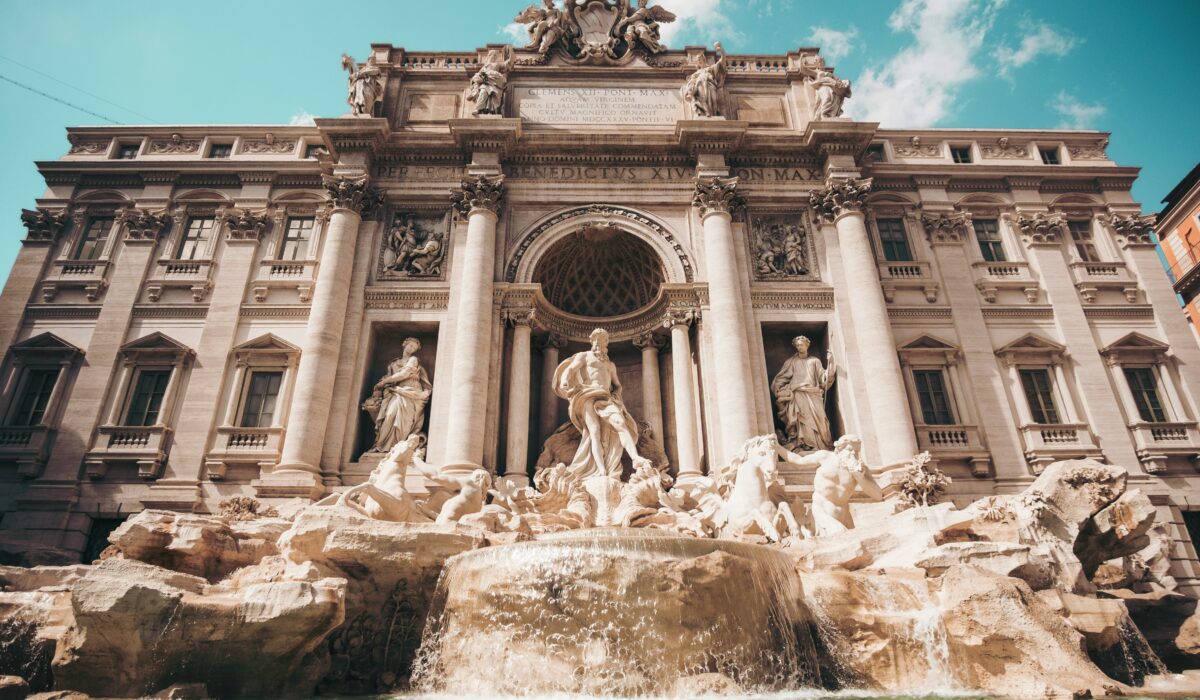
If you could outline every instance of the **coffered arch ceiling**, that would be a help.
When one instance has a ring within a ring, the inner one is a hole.
[[[588,225],[562,237],[540,258],[533,274],[533,281],[541,284],[545,299],[560,310],[573,315],[594,318],[608,318],[626,315],[647,307],[655,301],[667,277],[662,261],[654,248],[637,236],[613,225]]]

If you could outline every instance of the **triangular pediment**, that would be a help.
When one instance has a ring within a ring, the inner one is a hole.
[[[235,352],[257,351],[277,351],[291,353],[300,353],[300,348],[293,344],[271,333],[263,335],[247,341],[233,348]]]
[[[155,332],[148,335],[130,342],[122,347],[122,351],[135,351],[156,350],[180,352],[184,352],[188,353],[192,352],[191,348],[168,336],[160,332]]]
[[[1160,341],[1137,332],[1131,332],[1108,346],[1103,350],[1106,352],[1117,350],[1157,350],[1164,351],[1169,349],[1169,345]]]
[[[1015,351],[1042,351],[1065,352],[1065,346],[1033,333],[1029,333],[1004,346],[997,351],[997,354]]]
[[[957,347],[945,341],[934,336],[925,334],[903,346],[902,349],[909,350],[956,350]]]
[[[22,349],[37,350],[62,350],[73,351],[83,353],[81,349],[51,332],[45,332],[10,346],[15,350]]]

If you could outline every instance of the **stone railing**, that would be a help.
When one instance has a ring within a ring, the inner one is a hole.
[[[729,72],[748,73],[787,73],[791,67],[788,57],[762,55],[764,56],[727,56],[727,64]]]
[[[1036,302],[1038,297],[1038,285],[1031,272],[1029,263],[1022,261],[989,262],[981,261],[972,264],[976,287],[985,301],[989,303],[996,303],[1000,290],[1013,290],[1022,292],[1030,303]]]
[[[89,301],[95,301],[107,286],[107,276],[111,263],[108,259],[86,260],[77,260],[63,259],[54,261],[50,270],[43,280],[41,287],[43,301],[51,302],[62,289],[82,289]]]
[[[916,430],[920,450],[929,452],[936,458],[969,460],[973,475],[980,477],[988,476],[990,468],[990,455],[977,426],[959,425],[917,425]]]
[[[222,426],[217,429],[218,436],[215,447],[204,459],[209,480],[219,481],[225,478],[230,466],[238,464],[248,464],[258,466],[277,463],[283,446],[284,429],[280,427],[254,428],[245,428],[230,426]]]
[[[48,454],[51,439],[54,433],[53,429],[43,425],[37,426],[17,426],[0,428],[0,461],[17,463],[18,475],[24,478],[34,478],[39,475],[40,469]]]
[[[85,467],[89,477],[93,479],[103,479],[112,463],[137,462],[139,478],[154,479],[160,475],[173,430],[164,425],[146,426],[124,426],[104,425],[97,430],[99,434],[93,447],[84,458]]]
[[[1092,457],[1101,457],[1101,452],[1090,429],[1087,424],[1030,424],[1021,426],[1020,430],[1024,444],[1026,457],[1036,473],[1040,473],[1043,468],[1054,461],[1071,458]]]
[[[407,70],[433,71],[442,70],[452,71],[473,70],[479,67],[477,55],[472,53],[406,54],[398,64],[400,68]]]
[[[885,298],[889,303],[894,301],[896,290],[901,289],[913,289],[921,291],[929,303],[933,303],[937,301],[940,286],[933,279],[931,267],[928,263],[916,261],[879,262],[878,267]]]
[[[1124,262],[1092,262],[1074,261],[1069,266],[1076,287],[1084,301],[1090,303],[1095,302],[1099,290],[1112,290],[1122,292],[1129,303],[1136,303],[1138,295],[1137,281],[1131,276]]]
[[[293,290],[297,292],[299,301],[304,304],[311,300],[319,264],[317,260],[275,260],[270,259],[261,261],[257,278],[250,286],[256,302],[265,303],[272,289]]]

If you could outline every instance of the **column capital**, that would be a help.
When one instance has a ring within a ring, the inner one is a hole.
[[[969,212],[934,212],[921,214],[921,221],[924,226],[927,238],[932,245],[947,244],[960,244],[968,235],[968,229],[973,221]]]
[[[228,232],[228,239],[232,241],[259,241],[270,221],[270,217],[266,211],[257,213],[241,209],[235,209],[225,212],[225,221]]]
[[[656,351],[664,347],[666,343],[664,339],[650,331],[638,336],[633,339],[633,344],[638,348],[644,350],[652,348]]]
[[[689,326],[693,323],[699,320],[699,311],[694,309],[677,308],[675,309],[668,309],[663,318],[663,327],[670,329],[680,326]]]
[[[497,216],[503,203],[505,179],[503,175],[482,175],[471,178],[463,178],[460,187],[453,190],[450,195],[452,204],[459,213],[465,217],[477,210],[486,210]]]
[[[146,210],[128,209],[121,213],[121,222],[125,225],[126,233],[126,241],[156,242],[159,238],[170,226],[172,218],[165,210],[153,213]]]
[[[567,341],[560,336],[554,333],[549,333],[544,337],[538,341],[537,346],[542,349],[548,349],[561,350],[567,346]]]
[[[51,243],[56,241],[72,220],[66,210],[53,210],[40,207],[34,210],[22,209],[21,219],[28,232],[26,243],[45,242]]]
[[[1124,248],[1139,246],[1154,246],[1152,231],[1157,222],[1157,215],[1153,214],[1144,216],[1137,214],[1121,215],[1114,211],[1110,211],[1107,221],[1117,235],[1118,243]]]
[[[737,193],[737,188],[740,181],[738,177],[714,177],[710,178],[698,178],[692,205],[700,209],[702,219],[713,214],[724,213],[732,216],[746,206],[745,199]]]
[[[1019,212],[1016,218],[1016,222],[1027,245],[1031,246],[1040,245],[1059,245],[1064,238],[1067,225],[1066,217],[1061,214],[1044,212],[1029,214]]]
[[[850,178],[846,179],[831,179],[826,182],[826,188],[810,192],[809,204],[821,220],[832,221],[847,213],[862,212],[865,206],[865,200],[872,188],[874,178]]]
[[[536,320],[537,314],[535,309],[531,308],[509,308],[502,311],[502,320],[506,323],[516,326],[532,327]]]
[[[335,209],[347,209],[353,211],[361,216],[368,216],[382,204],[383,198],[376,189],[369,187],[369,181],[366,176],[346,177],[323,175],[322,182]]]

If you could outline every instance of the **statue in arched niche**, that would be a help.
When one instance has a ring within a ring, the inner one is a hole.
[[[831,352],[827,353],[827,365],[823,366],[820,360],[807,354],[812,343],[806,336],[797,336],[792,343],[797,353],[787,360],[772,382],[771,389],[776,399],[778,415],[784,426],[784,446],[791,451],[818,450],[828,450],[832,445],[831,431],[825,408],[825,395],[836,377],[836,369]]]
[[[431,394],[432,386],[426,371],[422,368],[416,355],[422,345],[416,338],[408,338],[403,343],[403,355],[388,365],[387,373],[377,382],[371,395],[362,406],[375,423],[376,437],[371,452],[387,454],[397,443],[421,434],[425,417],[425,408]]]

